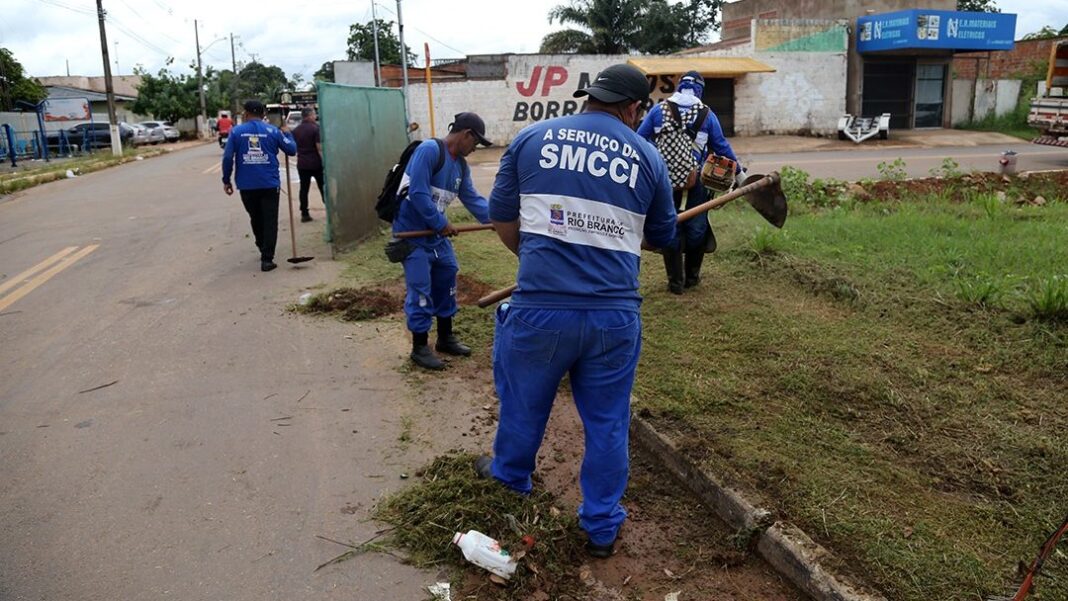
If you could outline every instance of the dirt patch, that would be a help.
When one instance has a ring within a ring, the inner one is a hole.
[[[924,178],[899,181],[877,181],[861,186],[869,199],[879,201],[895,201],[929,195],[946,195],[951,201],[962,202],[977,194],[1004,193],[1006,201],[1020,203],[1033,201],[1037,196],[1049,200],[1064,200],[1064,190],[1068,189],[1068,170],[1044,173],[1024,174],[1017,176],[1004,176],[993,173],[973,173],[949,178]]]
[[[357,289],[349,288],[341,288],[312,297],[308,304],[300,307],[300,311],[306,313],[337,314],[346,321],[359,321],[383,317],[403,310],[403,293],[398,294],[394,287],[378,287]]]
[[[463,274],[459,274],[457,278],[457,302],[461,305],[477,305],[477,300],[494,290],[491,286],[473,277]]]

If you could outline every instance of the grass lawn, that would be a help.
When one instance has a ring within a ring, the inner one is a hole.
[[[1008,589],[1019,561],[1030,562],[1040,544],[1068,511],[1068,202],[1066,191],[1041,206],[1018,206],[981,193],[957,203],[940,194],[896,202],[853,203],[815,210],[792,198],[791,217],[781,232],[770,230],[751,209],[738,202],[711,215],[721,250],[708,260],[702,285],[681,297],[668,294],[660,258],[647,252],[642,273],[645,333],[634,408],[681,442],[686,453],[800,527],[836,553],[842,569],[860,576],[896,601],[976,601]],[[512,283],[516,262],[490,232],[461,235],[455,242],[463,273],[496,287]],[[384,262],[380,241],[372,241],[350,256],[349,284],[368,285],[400,276],[400,268]],[[459,331],[473,344],[491,344],[491,311],[465,306],[456,320]],[[1042,599],[1068,599],[1068,555],[1061,553],[1046,563],[1051,577],[1040,579]]]

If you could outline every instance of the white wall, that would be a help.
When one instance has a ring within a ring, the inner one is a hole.
[[[334,61],[334,77],[336,83],[348,85],[375,87],[374,63],[367,61]]]
[[[833,135],[837,132],[837,121],[846,112],[846,77],[847,61],[845,53],[790,52],[786,53],[753,53],[754,58],[775,68],[776,73],[751,73],[738,79],[735,88],[735,130],[740,135],[780,134]]]
[[[965,123],[969,121],[969,107],[973,119],[977,121],[993,116],[1002,116],[1012,112],[1016,108],[1022,83],[1022,81],[1011,79],[996,80],[980,79],[977,84],[975,80],[958,79],[953,81],[953,102],[951,116],[953,125]]]

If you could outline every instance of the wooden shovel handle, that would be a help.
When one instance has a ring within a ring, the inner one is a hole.
[[[420,230],[418,231],[412,231],[400,232],[393,234],[394,237],[402,239],[431,236],[439,233],[433,230]],[[489,230],[495,229],[493,224],[469,224],[456,226],[456,230],[460,233]]]

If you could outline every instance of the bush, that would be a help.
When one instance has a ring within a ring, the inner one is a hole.
[[[902,181],[907,178],[907,174],[905,170],[907,164],[900,157],[889,163],[885,162],[881,162],[877,165],[877,169],[884,180],[895,181]]]
[[[1025,293],[1025,298],[1034,317],[1042,320],[1068,322],[1068,276],[1052,276],[1034,284]]]

